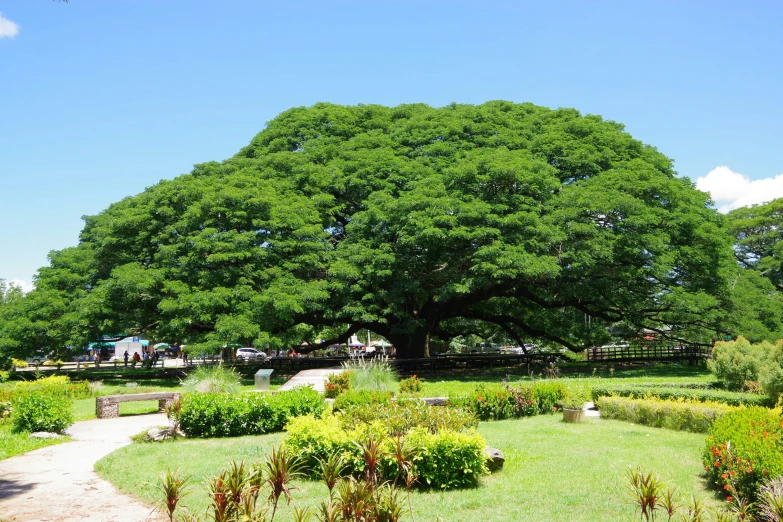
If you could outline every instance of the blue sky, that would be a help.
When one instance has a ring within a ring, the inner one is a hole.
[[[624,1],[582,2],[272,2],[232,0],[72,0],[67,4],[45,0],[0,0],[0,278],[29,282],[49,251],[77,244],[82,215],[90,215],[163,179],[188,172],[194,163],[231,157],[283,109],[319,102],[396,104],[422,101],[434,106],[502,99],[558,107],[571,107],[624,123],[630,133],[674,159],[677,170],[713,194],[722,210],[783,195],[783,149],[781,142],[783,75],[783,2]]]

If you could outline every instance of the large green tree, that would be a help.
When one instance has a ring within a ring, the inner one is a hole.
[[[783,290],[783,197],[764,204],[742,207],[731,211],[728,215],[731,228],[736,237],[736,257],[743,266],[757,271],[772,282],[779,291]]]
[[[652,328],[669,337],[706,343],[718,327],[736,270],[729,234],[706,196],[674,173],[670,159],[626,134],[620,124],[568,109],[554,109],[499,101],[476,106],[455,104],[438,109],[423,105],[349,107],[327,104],[288,110],[275,119],[232,159],[197,165],[191,173],[159,184],[113,205],[99,215],[88,217],[77,248],[52,255],[52,266],[39,272],[34,293],[70,300],[55,320],[63,341],[110,332],[138,332],[213,349],[227,342],[254,342],[281,348],[305,341],[341,341],[362,328],[389,338],[401,356],[427,357],[431,343],[477,332],[498,331],[517,341],[546,339],[574,349],[606,339],[606,326],[620,322],[630,328]]]

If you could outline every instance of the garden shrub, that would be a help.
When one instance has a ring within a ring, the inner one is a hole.
[[[600,410],[602,418],[621,420],[656,427],[701,433],[707,432],[712,421],[738,408],[721,403],[706,403],[681,399],[677,400],[664,400],[653,397],[638,399],[616,396],[598,397],[596,404]]]
[[[4,389],[0,389],[0,420],[10,415],[12,407],[12,396],[9,391]]]
[[[609,385],[605,386],[593,386],[592,391],[592,397],[594,401],[601,397],[613,395],[632,397],[654,396],[666,400],[673,400],[682,399],[703,402],[718,402],[733,406],[745,405],[750,406],[769,406],[774,405],[767,396],[757,394],[716,389],[694,388],[685,388],[674,386],[628,385]]]
[[[49,376],[40,379],[29,381],[19,381],[12,390],[12,395],[19,396],[35,394],[39,394],[76,399],[87,398],[91,396],[91,389],[88,381],[71,382],[69,376]]]
[[[1,383],[7,380],[10,376],[10,372],[5,370],[0,370],[0,383]]]
[[[41,431],[61,433],[73,423],[73,402],[67,397],[38,393],[23,395],[15,398],[13,402],[13,410],[11,416],[13,430],[17,432],[23,431],[32,432]]]
[[[767,354],[766,364],[763,365],[759,377],[760,383],[765,393],[769,395],[772,403],[776,403],[783,395],[783,340],[776,343]]]
[[[59,367],[63,365],[65,363],[61,360],[47,360],[42,364],[45,366],[55,366]]]
[[[420,379],[415,375],[408,378],[402,379],[399,383],[399,392],[407,394],[419,394],[422,390],[422,383]]]
[[[291,454],[301,458],[310,477],[317,478],[319,462],[336,453],[342,457],[345,467],[343,471],[345,475],[359,476],[365,467],[358,444],[366,440],[370,435],[381,442],[382,455],[380,469],[384,480],[394,481],[399,472],[392,451],[394,440],[384,433],[387,428],[380,422],[359,425],[354,429],[346,429],[333,414],[320,419],[310,415],[293,419],[286,427],[287,434],[284,445]],[[448,489],[472,486],[476,484],[485,464],[484,450],[486,443],[482,436],[476,432],[461,433],[447,430],[434,434],[423,428],[415,428],[403,438],[406,445],[416,449],[413,459],[414,474],[418,475],[421,487]]]
[[[338,396],[335,400],[333,407],[334,411],[341,411],[355,406],[364,405],[387,405],[391,403],[392,393],[385,391],[376,391],[365,389],[351,389]]]
[[[324,410],[323,400],[319,393],[309,387],[298,387],[293,390],[271,395],[248,393],[236,395],[192,392],[183,395],[179,420],[181,429],[188,435],[194,437],[218,437],[237,436],[268,433],[281,430],[290,419],[296,416],[312,413],[319,414]]]
[[[758,407],[749,407],[734,410],[715,420],[709,431],[707,442],[703,455],[703,463],[710,479],[732,495],[738,494],[752,501],[756,498],[760,487],[766,479],[783,475],[783,420],[780,409],[770,409]]]
[[[24,360],[13,358],[11,360],[12,367],[13,366],[17,368],[24,368],[28,367],[28,363]]]
[[[500,386],[479,385],[469,396],[450,398],[450,402],[455,406],[470,410],[482,421],[491,420],[498,420],[535,415],[539,409],[531,387],[522,386],[514,387],[505,382]]]
[[[416,427],[420,427],[432,433],[437,433],[444,430],[461,431],[478,426],[478,420],[472,412],[459,408],[440,406],[430,406],[420,401],[415,400],[402,400],[386,405],[359,405],[348,408],[340,418],[341,424],[345,429],[354,429],[363,424],[371,424],[380,421],[386,429],[388,435],[406,434]]]
[[[532,384],[533,396],[537,405],[537,413],[541,414],[554,413],[557,409],[557,404],[567,396],[567,389],[563,383],[550,381],[538,381]]]
[[[747,381],[758,381],[765,354],[772,346],[767,341],[753,345],[746,339],[740,336],[735,341],[717,342],[713,349],[711,359],[706,362],[710,371],[731,390],[741,390]]]
[[[335,398],[349,389],[351,384],[351,372],[346,370],[340,373],[332,373],[328,375],[324,384],[325,388],[325,398]]]
[[[483,437],[476,432],[462,433],[450,431],[445,431],[435,434],[430,433],[423,429],[415,429],[407,437],[407,442],[417,449],[413,459],[415,471],[420,484],[435,488],[446,489],[469,487],[475,486],[478,482],[479,477],[485,470],[484,450],[486,443]]]

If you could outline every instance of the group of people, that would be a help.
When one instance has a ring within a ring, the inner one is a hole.
[[[131,358],[127,349],[123,355],[124,363],[127,368],[129,360],[132,360],[132,367],[141,362],[143,368],[150,368],[155,366],[160,357],[159,353],[155,350],[149,351],[147,347],[143,347],[141,356],[138,352],[134,352]]]

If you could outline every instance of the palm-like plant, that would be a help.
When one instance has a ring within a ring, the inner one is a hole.
[[[179,468],[174,472],[168,471],[160,475],[161,483],[157,487],[163,494],[163,499],[158,502],[165,507],[169,521],[173,522],[174,518],[174,513],[180,500],[189,493],[189,488],[192,476],[180,476],[180,470]]]
[[[279,501],[281,496],[284,494],[288,505],[291,499],[291,488],[290,483],[296,478],[303,475],[303,464],[299,458],[286,452],[285,448],[273,448],[271,452],[267,457],[263,465],[265,481],[269,486],[271,491],[268,501],[272,502],[272,513],[270,518],[270,522],[274,519]]]

